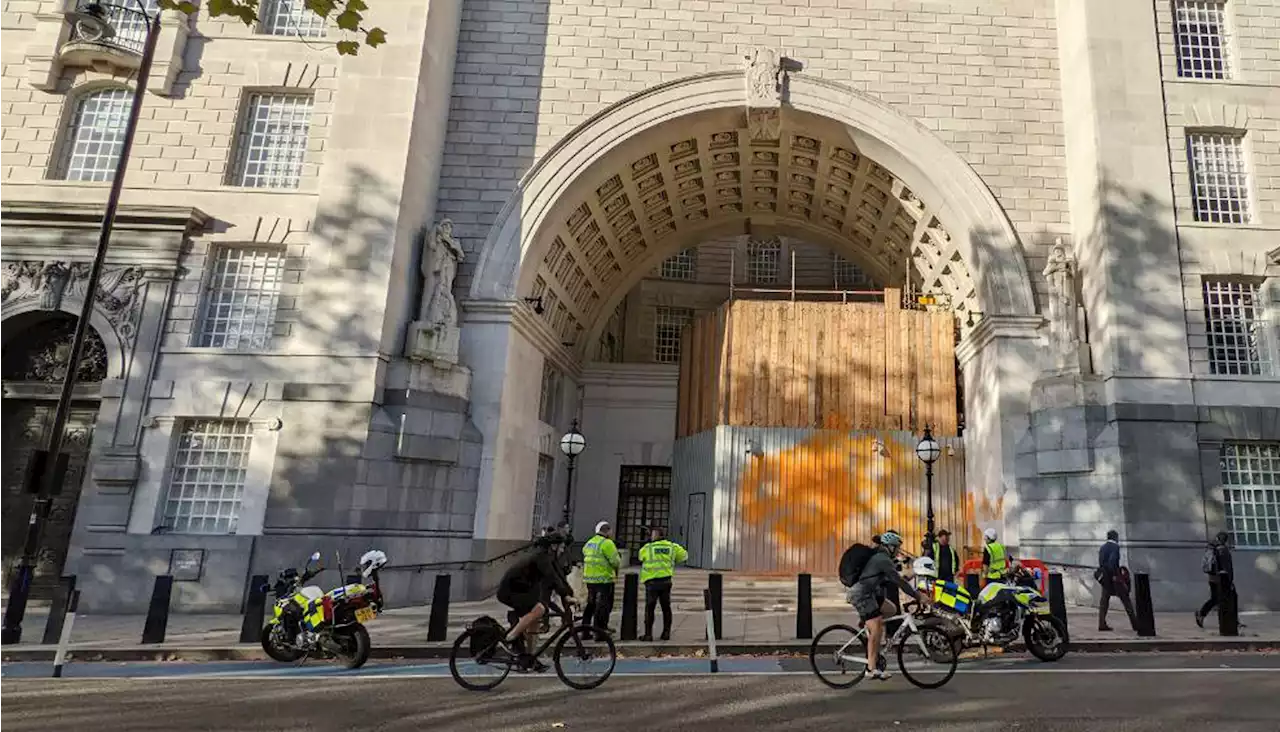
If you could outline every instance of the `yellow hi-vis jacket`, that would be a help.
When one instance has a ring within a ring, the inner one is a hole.
[[[677,543],[664,539],[645,544],[639,551],[639,557],[642,563],[640,577],[641,583],[656,579],[669,578],[673,576],[675,564],[685,562],[688,557],[687,551]]]
[[[998,542],[991,542],[985,545],[989,556],[989,563],[986,574],[986,579],[998,579],[1003,577],[1007,573],[1009,566],[1009,560],[1008,553],[1004,545]]]
[[[615,543],[610,538],[597,534],[584,545],[583,552],[584,563],[583,578],[586,584],[607,583],[615,582],[616,572],[620,566],[620,559]]]

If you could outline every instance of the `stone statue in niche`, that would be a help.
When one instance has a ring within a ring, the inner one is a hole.
[[[424,294],[418,320],[413,325],[409,354],[411,358],[449,364],[457,363],[459,333],[457,303],[452,291],[459,263],[464,259],[464,253],[454,236],[452,221],[444,219],[435,225],[424,243],[421,269],[424,277]]]
[[[1079,302],[1076,277],[1077,267],[1073,256],[1069,254],[1059,237],[1052,248],[1043,274],[1048,285],[1048,338],[1053,370],[1079,373],[1085,369],[1085,350],[1079,322]]]
[[[749,138],[753,141],[771,142],[780,140],[782,89],[782,59],[776,50],[764,48],[755,48],[746,57],[746,101]]]

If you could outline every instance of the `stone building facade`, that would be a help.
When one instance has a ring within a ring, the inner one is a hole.
[[[565,461],[555,443],[576,417],[587,439],[572,503],[576,533],[619,513],[620,482],[669,480],[676,381],[669,348],[678,320],[752,284],[777,245],[794,251],[805,290],[908,286],[956,312],[965,401],[964,468],[970,486],[1003,509],[998,525],[1016,553],[1088,565],[1107,528],[1120,530],[1131,568],[1151,572],[1158,605],[1188,609],[1201,593],[1200,542],[1223,527],[1236,534],[1242,601],[1255,606],[1280,604],[1280,292],[1280,5],[1274,0],[819,0],[758,3],[648,0],[382,0],[369,13],[392,33],[386,46],[339,60],[317,28],[276,0],[259,28],[167,12],[109,263],[115,285],[93,322],[104,360],[83,397],[98,411],[67,547],[49,566],[76,574],[91,609],[140,609],[154,576],[199,560],[198,578],[176,584],[181,608],[238,608],[249,576],[295,561],[313,548],[353,556],[375,544],[405,568],[387,574],[397,601],[423,598],[437,563],[469,570],[470,592],[564,502]],[[100,55],[69,34],[55,0],[8,0],[2,17],[5,410],[48,403],[28,346],[83,303],[75,272],[90,259],[111,141],[131,75],[127,54]],[[693,249],[703,274],[691,281],[668,259]]]

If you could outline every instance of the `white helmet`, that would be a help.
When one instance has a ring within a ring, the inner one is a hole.
[[[912,566],[913,574],[918,577],[922,577],[937,578],[937,573],[936,564],[932,558],[928,557],[919,557],[913,561]]]
[[[370,550],[360,557],[359,568],[362,574],[367,577],[374,571],[386,565],[388,559],[385,553],[379,550]]]
[[[997,540],[997,531],[993,528],[989,528],[984,531],[984,539],[989,542]]]

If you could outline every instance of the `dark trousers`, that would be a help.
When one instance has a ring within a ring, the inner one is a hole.
[[[607,583],[587,583],[587,599],[584,609],[583,622],[602,629],[608,629],[609,617],[611,613],[614,599],[615,583],[609,582]]]
[[[655,618],[655,606],[660,604],[663,616],[663,624],[662,639],[669,639],[672,621],[671,599],[672,583],[671,578],[652,579],[645,583],[645,637],[651,637]]]
[[[1123,606],[1129,619],[1132,628],[1137,632],[1136,616],[1129,595],[1129,586],[1117,583],[1113,579],[1108,577],[1100,581],[1102,592],[1099,614],[1099,628],[1106,627],[1106,618],[1109,609],[1110,601],[1113,596],[1118,598]]]
[[[1225,592],[1234,592],[1234,587],[1229,583],[1216,582],[1209,582],[1210,596],[1208,600],[1200,609],[1199,614],[1202,617],[1206,616],[1217,606],[1225,601]]]

